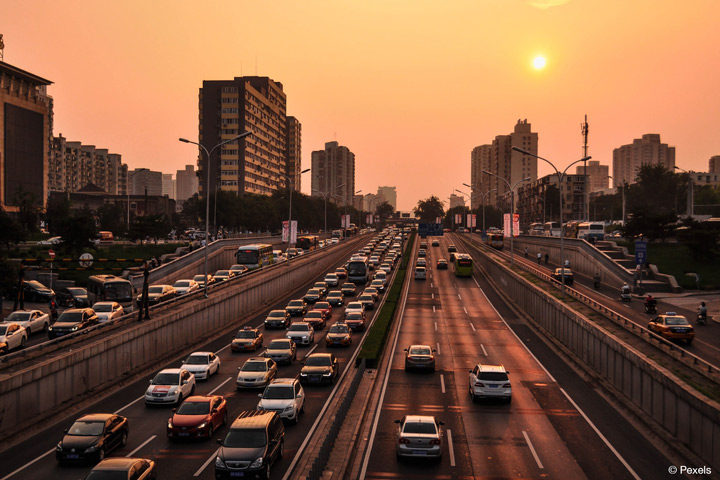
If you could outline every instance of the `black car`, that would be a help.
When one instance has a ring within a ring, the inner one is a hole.
[[[303,299],[299,299],[295,300],[291,300],[287,305],[285,309],[288,314],[292,316],[303,316],[307,311],[307,302]]]
[[[130,478],[134,480],[156,480],[156,465],[154,461],[147,459],[118,457],[120,458],[108,458],[97,464],[85,478],[84,480],[106,480],[109,478]]]
[[[102,461],[113,448],[126,446],[129,428],[127,418],[116,414],[87,414],[76,420],[70,428],[65,430],[65,435],[56,448],[56,458],[58,462],[67,462]]]
[[[438,259],[436,267],[438,270],[441,269],[448,269],[448,262],[446,259],[442,258],[441,258],[439,259]]]
[[[365,310],[373,310],[375,305],[375,300],[373,296],[371,294],[367,293],[368,294],[364,293],[358,297],[358,301],[362,303],[365,308]]]
[[[287,328],[291,323],[291,317],[289,313],[285,310],[271,310],[264,321],[265,328]]]
[[[174,298],[177,296],[177,290],[170,285],[150,285],[148,288],[148,305],[155,305]],[[136,299],[139,306],[141,304],[143,295],[141,294]]]
[[[98,317],[92,308],[83,308],[81,309],[69,309],[64,311],[53,325],[49,327],[48,332],[49,339],[53,339],[57,337],[67,335],[100,323]]]
[[[322,298],[322,293],[319,288],[310,288],[306,293],[303,298],[307,303],[312,304],[316,303],[318,301]]]
[[[77,287],[67,287],[69,288],[64,288],[57,292],[56,299],[57,303],[61,306],[66,306],[72,308],[90,307],[87,290],[85,288]]]
[[[355,284],[348,282],[347,282],[343,284],[341,288],[341,292],[346,296],[355,296],[356,294],[357,288]]]
[[[242,411],[233,422],[224,438],[217,441],[220,445],[215,462],[215,479],[238,478],[236,474],[242,471],[244,478],[271,478],[270,470],[274,462],[283,457],[284,447],[284,426],[276,411]]]
[[[326,383],[334,383],[339,371],[337,360],[334,354],[328,353],[313,353],[303,363],[304,365],[301,370],[300,375],[300,379],[301,383],[317,384]]]
[[[25,300],[37,302],[48,302],[55,296],[55,292],[53,290],[46,287],[36,280],[29,280],[22,283]]]

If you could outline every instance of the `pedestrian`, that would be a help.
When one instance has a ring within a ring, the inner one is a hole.
[[[525,247],[524,250],[524,254],[525,258],[528,258],[528,247]]]
[[[546,252],[544,256],[545,262],[546,266],[547,265],[549,261],[549,254],[547,253]]]
[[[538,252],[537,255],[537,263],[540,264],[541,262],[542,256],[541,252]]]
[[[564,267],[566,268],[570,268],[570,261],[569,259],[565,259],[564,262]]]

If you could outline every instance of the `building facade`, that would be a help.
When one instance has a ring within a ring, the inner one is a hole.
[[[637,174],[641,166],[645,164],[654,165],[661,165],[672,172],[675,166],[675,147],[671,147],[667,144],[661,143],[659,134],[644,134],[641,139],[635,139],[632,144],[624,145],[613,150],[613,182],[616,187],[623,184],[631,184],[636,182]]]
[[[581,165],[576,166],[576,175],[582,175],[586,173],[588,177],[589,193],[605,190],[605,189],[609,188],[609,166],[605,165],[601,165],[599,161],[589,160],[587,163],[587,172],[584,172],[585,167]]]
[[[97,148],[93,145],[84,145],[80,142],[67,140],[61,133],[58,137],[53,137],[52,146],[48,170],[48,190],[59,192],[77,192],[87,185],[92,183],[108,194],[117,195],[127,194],[127,166],[122,163],[122,158],[120,154],[110,153],[108,149]]]
[[[379,186],[377,195],[381,197],[393,207],[393,211],[397,211],[397,192],[395,186]]]
[[[556,194],[549,195],[551,187],[556,193],[558,188],[558,178],[557,174],[550,174],[532,182],[521,184],[517,190],[516,211],[520,216],[521,230],[527,231],[530,223],[559,222],[560,200]],[[586,214],[585,193],[586,175],[577,175],[567,174],[562,177],[563,181],[559,188],[563,203],[562,216],[563,222],[584,220]]]
[[[715,155],[717,156],[714,156],[709,159],[709,163],[708,172],[711,173],[720,173],[720,155]]]
[[[131,195],[138,195],[163,196],[163,185],[162,172],[143,169],[136,169],[129,173],[129,183],[131,187]]]
[[[199,184],[198,177],[193,165],[186,165],[184,170],[178,170],[176,173],[176,197],[175,197],[179,207],[181,207],[183,203],[194,195],[198,193]]]
[[[20,190],[29,193],[35,205],[43,208],[46,206],[48,187],[48,167],[52,143],[53,119],[53,100],[47,93],[47,88],[52,82],[4,62],[0,61],[0,206],[8,212],[19,212],[16,197]]]
[[[483,202],[483,197],[488,195],[483,188],[487,185],[482,183],[485,170],[489,171],[490,167],[490,160],[492,152],[492,145],[486,144],[474,148],[471,153],[471,180],[470,185],[472,186],[471,191],[471,209],[476,210]]]
[[[297,191],[301,191],[301,173],[302,169],[301,154],[301,123],[294,117],[290,115],[287,119],[287,168],[286,175],[290,181],[288,188]]]
[[[340,205],[352,205],[353,196],[355,191],[355,156],[346,146],[340,146],[337,141],[325,143],[325,149],[312,152],[311,163],[312,167],[311,196],[327,196],[328,200]]]
[[[173,174],[166,174],[162,173],[162,195],[165,195],[172,199],[176,199],[176,181],[173,177]]]
[[[465,205],[465,201],[464,197],[455,194],[451,194],[449,198],[449,209],[453,209],[457,207],[464,207]]]

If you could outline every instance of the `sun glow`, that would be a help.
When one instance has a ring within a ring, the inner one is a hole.
[[[540,55],[536,56],[533,60],[533,66],[536,70],[540,70],[544,68],[546,65],[546,59],[544,56]]]

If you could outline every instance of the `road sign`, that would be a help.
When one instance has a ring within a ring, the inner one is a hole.
[[[647,241],[641,240],[635,240],[635,265],[643,265],[647,263]]]
[[[88,268],[92,266],[94,257],[89,253],[83,253],[79,258],[79,262],[80,266],[84,268]]]
[[[53,249],[50,249],[48,253],[48,254],[51,259],[51,260],[55,258],[55,253]]]
[[[425,224],[421,223],[418,227],[418,234],[421,236],[443,236],[443,229],[441,223],[429,223]]]

